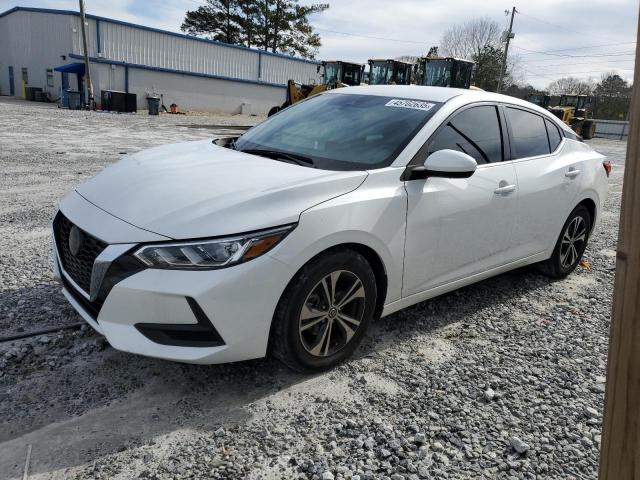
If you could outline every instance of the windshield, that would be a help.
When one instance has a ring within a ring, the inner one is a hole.
[[[389,84],[392,78],[393,73],[393,69],[392,65],[386,62],[375,62],[371,64],[370,77],[370,84],[374,85],[378,85]]]
[[[324,83],[328,84],[340,81],[341,73],[340,74],[341,65],[337,63],[326,63],[324,66],[325,69],[324,74]]]
[[[459,62],[456,74],[452,86],[456,88],[469,88],[473,69],[473,63]]]
[[[451,69],[451,64],[445,60],[428,60],[426,63],[426,74],[424,78],[424,85],[431,86],[446,86],[450,83]]]
[[[397,68],[395,82],[400,85],[406,85],[410,84],[411,65],[407,65],[399,64]]]
[[[358,86],[361,82],[361,77],[360,79],[362,68],[358,65],[345,65],[344,70],[344,77],[342,81],[348,85],[353,86]]]
[[[563,96],[560,102],[560,106],[565,106],[574,107],[578,106],[578,101],[579,97],[575,96]]]
[[[247,132],[235,142],[236,150],[269,150],[273,159],[273,150],[306,157],[312,160],[314,167],[329,170],[368,170],[389,166],[418,131],[437,110],[441,104],[428,101],[403,99],[381,96],[336,93],[317,95],[283,110]]]

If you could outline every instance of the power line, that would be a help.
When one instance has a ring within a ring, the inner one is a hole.
[[[539,65],[540,61],[535,60],[530,62],[526,61],[524,62],[528,65],[537,68],[546,68],[560,66],[591,65],[594,61],[582,62],[569,63],[565,63],[549,64]],[[594,63],[602,64],[609,63],[631,63],[635,62],[635,59],[628,59],[626,60],[620,59],[618,60],[599,60]]]
[[[523,71],[530,74],[534,76],[534,78],[541,78],[539,77],[545,78],[556,81],[556,78],[542,74],[536,72],[532,72],[524,68],[522,68]]]
[[[608,73],[612,70],[608,70],[604,69],[606,70],[596,70],[582,71],[552,72],[543,72],[550,75],[562,76],[560,75],[577,75],[584,74],[582,75],[589,74],[595,75],[599,74]],[[617,70],[624,71],[631,71],[634,69],[619,69]]]
[[[578,50],[582,50],[586,49],[603,47],[610,46],[614,46],[636,44],[636,42],[616,42],[618,43],[603,44],[586,46],[578,47],[567,48],[561,49],[545,50],[544,53],[560,52]],[[524,53],[523,55],[532,55],[538,53]],[[522,37],[521,33],[519,37]]]
[[[520,67],[524,72],[530,74],[534,78],[544,78],[549,80],[554,81],[558,80],[563,75],[567,75],[572,76],[581,75],[581,77],[577,77],[584,79],[587,74],[591,76],[599,74],[608,73],[608,70],[600,71],[596,71],[574,72],[575,71],[567,72],[559,72],[555,73],[547,72],[534,72],[522,67]],[[623,69],[626,70],[631,70],[629,69]]]
[[[528,14],[520,12],[523,15],[539,22],[543,23],[562,29],[562,31],[568,31],[579,34],[584,37],[585,33],[584,31],[573,30],[569,28],[565,25],[556,24],[552,22],[547,21]],[[615,40],[605,37],[598,35],[594,35],[590,33],[591,36],[596,37],[602,38],[612,42]]]
[[[554,53],[548,53],[550,52],[532,50],[522,47],[514,45],[515,48],[529,52],[551,56],[557,57],[572,58],[598,58],[603,57],[624,56],[635,55],[635,52],[623,53],[625,52],[618,52],[606,54],[579,55],[575,55]]]
[[[377,40],[390,41],[404,43],[426,45],[433,45],[439,42],[425,42],[419,41],[405,40],[393,38],[382,37],[363,35],[351,33],[332,30],[321,28],[316,28],[314,29],[321,31],[342,35],[349,36],[364,38],[373,39]]]

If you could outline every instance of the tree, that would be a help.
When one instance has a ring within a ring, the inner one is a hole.
[[[448,56],[469,59],[475,62],[474,85],[485,90],[495,91],[501,74],[501,65],[504,52],[501,37],[501,29],[499,23],[487,17],[482,17],[474,19],[462,24],[452,26],[444,33],[441,39],[439,50],[444,56]],[[503,83],[505,87],[513,83],[512,74],[514,70],[515,61],[513,57],[509,57]]]
[[[564,77],[552,82],[551,82],[547,88],[551,95],[574,94],[583,95],[590,95],[593,91],[593,83],[589,80],[585,81],[574,77]]]
[[[615,72],[611,72],[602,75],[601,81],[596,86],[593,93],[598,96],[614,98],[626,98],[630,97],[631,89],[627,81],[622,78]]]
[[[487,17],[481,17],[469,21],[465,23],[452,26],[442,36],[439,50],[443,55],[469,59],[480,56],[488,45],[497,48],[501,48],[501,29],[499,24],[495,21]]]
[[[491,45],[486,45],[479,54],[473,56],[472,58],[476,64],[474,76],[474,85],[482,89],[489,91],[495,91],[501,74],[504,51]],[[502,82],[506,85],[511,83],[508,79],[510,76],[508,69]]]
[[[271,16],[270,23],[272,36],[267,46],[273,52],[279,51],[293,55],[297,54],[307,58],[314,58],[321,44],[320,36],[314,31],[308,19],[310,15],[322,12],[329,8],[329,4],[298,5],[298,0],[275,0],[275,8],[271,8]],[[267,6],[272,2],[266,1]]]
[[[199,35],[206,34],[213,40],[231,44],[236,44],[240,43],[239,9],[236,0],[208,0],[206,5],[200,7],[196,10],[187,12],[184,19],[181,29],[192,35]]]
[[[618,120],[626,119],[630,104],[631,88],[626,80],[622,79],[616,72],[611,72],[602,75],[601,80],[595,87],[594,92],[595,97],[594,102],[594,116],[601,119]]]
[[[181,29],[192,35],[202,35],[221,42],[260,48],[266,51],[278,52],[310,58],[314,58],[322,41],[309,22],[309,15],[322,12],[329,8],[328,4],[299,5],[298,0],[206,0],[206,4],[186,13]]]
[[[530,94],[546,94],[546,92],[542,91],[535,87],[529,84],[517,83],[512,83],[509,87],[504,90],[504,94],[519,98],[524,98]]]

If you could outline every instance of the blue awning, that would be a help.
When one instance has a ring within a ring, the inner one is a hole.
[[[69,63],[71,64],[66,64],[54,68],[55,71],[61,72],[74,73],[84,75],[85,71],[85,63]]]

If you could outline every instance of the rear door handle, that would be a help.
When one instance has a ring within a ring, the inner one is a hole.
[[[516,185],[506,185],[498,188],[494,190],[494,193],[500,195],[506,195],[511,193],[515,191],[516,189]]]
[[[576,169],[572,167],[565,174],[565,176],[572,179],[576,177],[580,174],[580,170]]]

